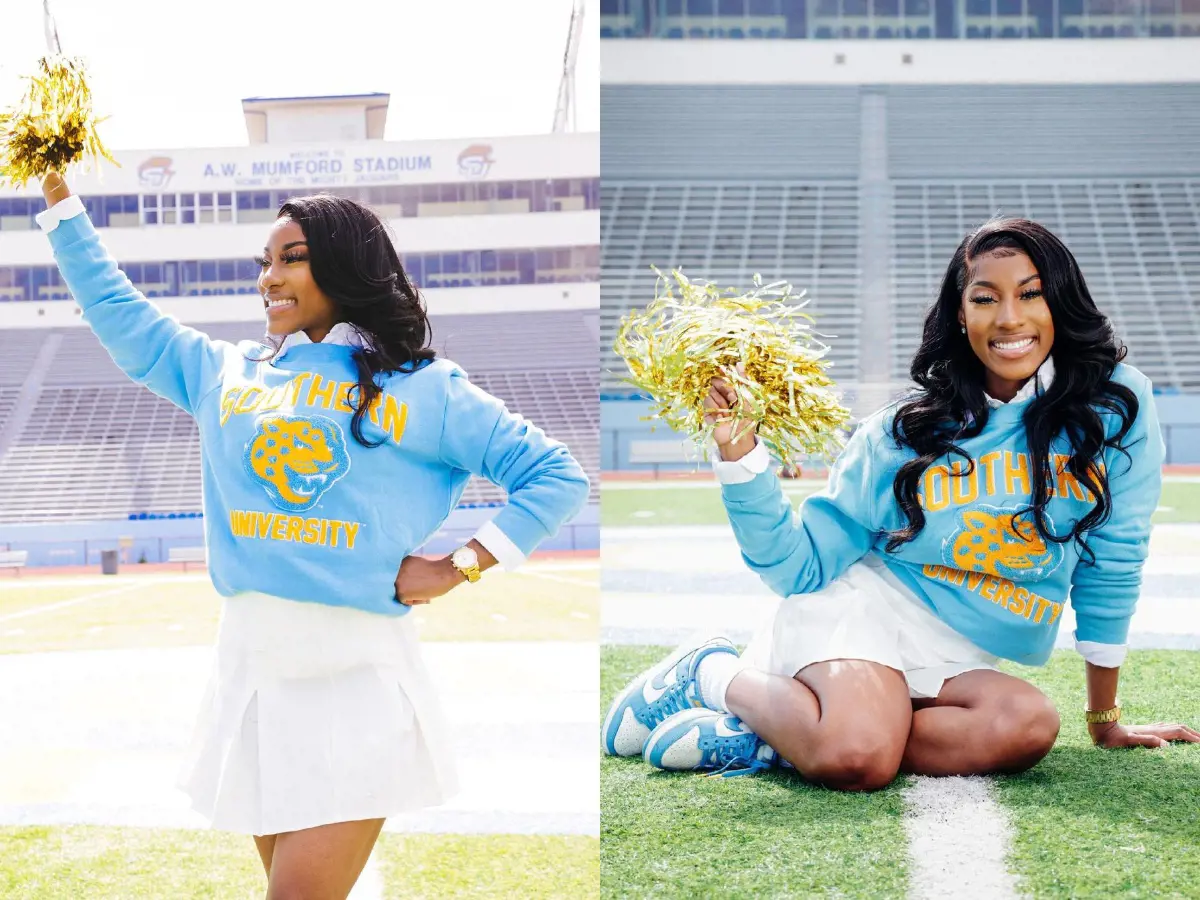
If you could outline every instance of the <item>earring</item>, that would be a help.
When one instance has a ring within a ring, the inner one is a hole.
[[[964,334],[966,334],[967,330],[965,327],[965,325],[963,326],[961,326],[961,332]]]

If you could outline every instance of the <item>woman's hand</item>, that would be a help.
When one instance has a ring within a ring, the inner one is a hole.
[[[1163,747],[1173,741],[1200,743],[1200,733],[1182,724],[1157,723],[1146,725],[1123,726],[1119,723],[1088,725],[1093,742],[1098,746],[1107,749],[1141,746],[1155,748]]]
[[[433,560],[410,555],[403,560],[395,581],[396,596],[400,603],[409,606],[429,603],[434,598],[442,595],[467,579],[451,563],[449,557]]]
[[[42,189],[48,208],[73,195],[66,182],[57,172],[51,171],[45,175],[42,181]]]
[[[731,412],[737,401],[737,395],[727,380],[718,377],[711,380],[709,392],[704,402],[704,408],[707,412],[704,420],[706,424],[718,423],[714,433],[714,438],[723,459],[727,461],[733,461],[741,458],[755,448],[757,442],[754,424],[748,420],[734,418]],[[738,374],[744,376],[744,367],[741,363],[737,367]],[[732,440],[737,435],[738,441]]]

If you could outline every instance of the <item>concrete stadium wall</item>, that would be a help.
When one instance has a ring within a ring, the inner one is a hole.
[[[629,462],[631,442],[653,440],[680,442],[681,438],[668,428],[642,419],[650,413],[650,404],[646,401],[613,399],[601,402],[601,467],[603,471],[653,471],[657,469],[682,472],[697,469],[699,464],[685,462],[661,464],[633,463]],[[1158,395],[1156,403],[1167,449],[1166,463],[1174,465],[1200,464],[1200,395]]]
[[[44,524],[0,525],[0,549],[29,550],[28,566],[100,565],[102,550],[121,549],[121,565],[136,565],[143,557],[147,563],[165,562],[171,547],[196,547],[204,544],[204,519],[159,519]],[[439,532],[421,550],[434,554],[448,553],[472,537],[480,525],[497,514],[495,508],[456,509]],[[599,549],[599,506],[591,503],[555,536],[541,546],[540,550],[580,550],[595,551]]]

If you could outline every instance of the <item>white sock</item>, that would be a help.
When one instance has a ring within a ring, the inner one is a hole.
[[[742,670],[748,667],[748,663],[739,656],[731,653],[721,652],[713,652],[704,657],[698,667],[696,675],[701,696],[708,707],[723,712],[729,712],[726,702],[726,696],[730,683]]]

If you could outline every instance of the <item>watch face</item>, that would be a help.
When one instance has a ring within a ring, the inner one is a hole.
[[[455,551],[452,555],[452,561],[458,568],[470,568],[478,564],[478,557],[476,553],[472,548],[464,547]]]

